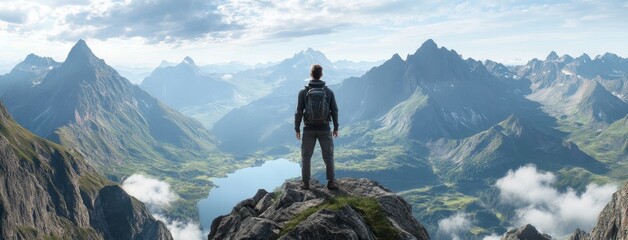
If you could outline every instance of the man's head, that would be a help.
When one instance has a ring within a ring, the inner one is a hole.
[[[320,80],[323,74],[323,69],[319,64],[315,64],[311,66],[311,70],[310,75],[313,79]]]

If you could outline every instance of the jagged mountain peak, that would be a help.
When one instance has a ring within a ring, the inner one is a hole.
[[[436,43],[431,39],[426,40],[424,43],[423,43],[419,49],[423,48],[424,49],[437,49],[438,47]]]
[[[516,134],[514,135],[519,136],[525,132],[526,131],[527,127],[518,114],[512,114],[505,120],[498,124],[501,128],[502,127],[505,132],[509,134]]]
[[[609,91],[597,81],[593,80],[586,83],[576,95],[578,98],[578,103],[576,107],[577,114],[586,117],[583,119],[588,119],[592,121],[602,121],[610,123],[625,116],[628,111],[628,105]]]
[[[42,59],[45,59],[45,57],[41,57],[33,53],[29,53],[23,62],[28,62],[26,63],[38,61]]]
[[[19,70],[20,71],[36,71],[44,69],[45,70],[49,70],[58,65],[60,64],[52,59],[53,58],[47,57],[42,57],[35,54],[31,53],[21,62],[15,66],[12,70],[13,71]]]
[[[291,58],[285,59],[278,65],[273,66],[279,69],[287,67],[293,67],[291,68],[301,69],[305,67],[309,68],[309,65],[314,64],[321,64],[324,68],[327,67],[334,66],[332,62],[325,56],[325,54],[317,50],[311,49],[313,48],[309,48],[299,52],[295,54]]]
[[[553,238],[547,234],[543,234],[538,231],[535,227],[529,224],[526,224],[526,225],[518,229],[513,229],[507,232],[502,238],[504,240],[526,239],[543,240],[549,240]]]
[[[428,57],[433,56],[439,53],[439,52],[442,53],[450,51],[444,47],[438,48],[438,45],[431,39],[429,39],[423,43],[417,50],[414,54],[409,57],[416,56],[424,56]],[[456,55],[458,55],[457,52]]]
[[[549,55],[546,57],[545,61],[557,61],[559,60],[559,56],[558,55],[555,51],[551,51]]]
[[[91,62],[92,60],[96,60],[98,59],[91,50],[85,41],[81,39],[73,46],[68,55],[65,61],[66,62],[70,63]]]
[[[567,54],[564,54],[564,55],[560,57],[560,61],[563,62],[570,62],[574,60],[574,58]]]
[[[402,62],[404,61],[400,56],[399,54],[395,53],[391,58],[390,60],[386,61],[387,62]]]
[[[431,39],[429,39],[421,45],[413,55],[409,55],[407,59],[414,58],[439,58],[446,57],[451,59],[455,59],[460,62],[466,62],[456,51],[452,49],[448,49],[444,47],[438,48],[437,44]]]
[[[594,80],[593,80],[591,81],[585,85],[585,90],[583,96],[586,97],[590,97],[599,96],[599,94],[605,94],[603,95],[610,94],[598,81]]]
[[[584,53],[583,54],[575,59],[578,61],[584,63],[590,62],[591,60],[590,56],[588,54]]]
[[[409,55],[406,60],[407,66],[413,69],[414,73],[421,76],[423,80],[434,81],[449,81],[470,80],[473,78],[469,64],[454,50],[451,50],[444,47],[438,48],[436,44],[431,40],[427,40],[413,55]],[[480,68],[475,68],[472,70],[479,74],[484,74],[485,71],[481,71],[484,66],[480,66]]]
[[[164,68],[174,66],[178,64],[171,62],[170,62],[166,60],[162,60],[158,67],[156,68]]]
[[[194,61],[191,57],[187,56],[186,56],[182,62],[182,64],[185,63],[185,64],[196,65]]]
[[[617,55],[616,54],[607,52],[608,53],[606,53],[599,57],[599,59],[603,60],[612,61],[618,61],[622,59],[622,58]]]
[[[327,61],[329,61],[324,53],[320,51],[312,49],[313,48],[306,48],[308,49],[298,52],[300,53],[295,54],[293,58],[307,58],[319,60],[317,59],[323,59]]]

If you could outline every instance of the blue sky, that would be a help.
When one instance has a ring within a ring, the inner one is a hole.
[[[307,1],[297,0],[275,1],[227,0],[212,1],[194,0],[127,0],[111,1],[89,0],[22,0],[16,1],[3,1],[0,5],[0,65],[10,65],[22,60],[29,53],[52,57],[61,62],[77,39],[85,39],[96,54],[112,65],[156,67],[162,59],[178,62],[188,55],[201,64],[234,61],[253,63],[281,60],[309,47],[322,51],[332,60],[374,60],[387,59],[397,52],[403,56],[413,53],[426,39],[434,39],[438,45],[455,50],[466,58],[490,59],[508,64],[523,63],[532,58],[543,58],[552,50],[562,54],[579,55],[586,52],[592,56],[612,52],[624,57],[628,56],[628,1],[499,1],[495,0],[477,1],[434,1],[400,0],[396,1],[332,0]]]

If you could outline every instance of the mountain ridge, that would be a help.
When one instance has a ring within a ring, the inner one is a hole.
[[[121,76],[101,59],[97,58],[83,40],[79,41],[69,53],[67,61],[47,73],[40,84],[13,95],[8,108],[18,122],[38,135],[80,152],[88,162],[114,180],[142,171],[147,171],[175,182],[175,191],[185,198],[199,198],[206,194],[211,185],[208,179],[194,182],[188,181],[190,176],[201,176],[209,173],[195,169],[189,169],[191,165],[214,172],[210,166],[220,166],[224,164],[223,157],[216,149],[217,141],[199,122],[185,116],[166,106]]]
[[[80,239],[173,239],[164,224],[154,219],[143,204],[130,196],[119,187],[102,176],[88,165],[81,156],[67,150],[61,146],[40,138],[15,123],[0,102],[0,181],[4,183],[0,185],[0,238],[7,239],[61,238]]]

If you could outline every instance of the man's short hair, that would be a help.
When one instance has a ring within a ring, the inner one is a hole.
[[[319,79],[322,77],[323,73],[322,74],[323,68],[318,64],[314,64],[311,66],[311,70],[310,74],[313,79],[321,80]]]

